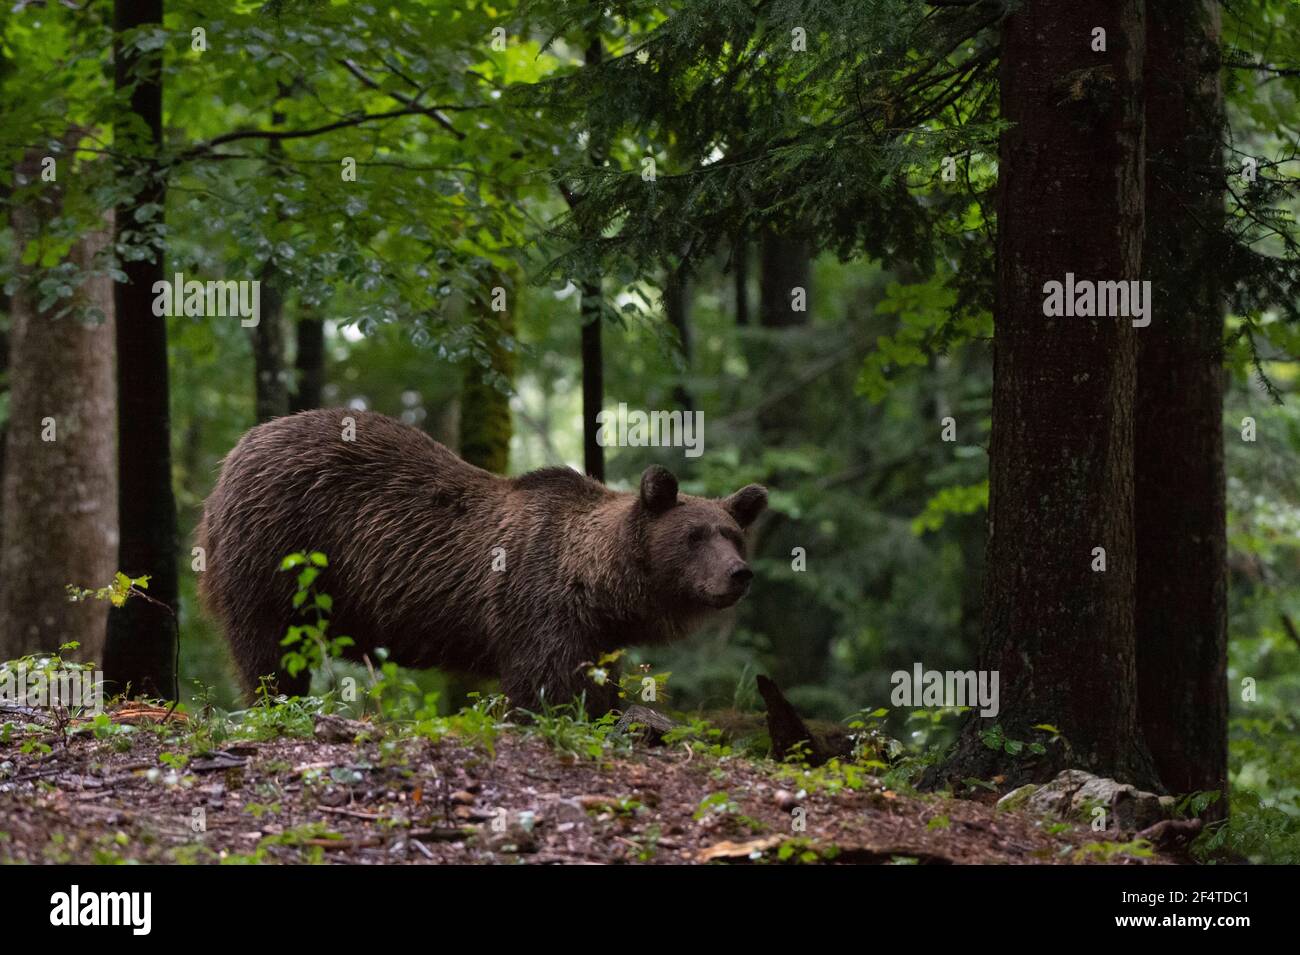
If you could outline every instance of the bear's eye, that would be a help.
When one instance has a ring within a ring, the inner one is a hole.
[[[696,545],[702,542],[707,537],[707,529],[701,526],[696,526],[691,529],[688,535],[688,540],[691,545]]]

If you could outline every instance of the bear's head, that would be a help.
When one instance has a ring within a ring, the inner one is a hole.
[[[709,499],[679,494],[676,476],[661,466],[653,465],[642,474],[638,502],[646,549],[646,561],[654,589],[672,602],[694,607],[720,609],[732,606],[746,594],[753,574],[745,558],[744,531],[767,506],[767,490],[758,484],[747,485],[724,499]]]

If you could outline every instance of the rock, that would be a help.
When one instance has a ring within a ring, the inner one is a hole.
[[[1134,786],[1079,770],[1064,770],[1050,782],[1041,786],[1027,785],[1007,793],[997,803],[998,809],[1009,810],[1023,808],[1030,812],[1071,818],[1087,823],[1092,823],[1092,808],[1099,806],[1106,810],[1107,829],[1125,831],[1146,829],[1172,813],[1175,799],[1140,790]]]
[[[1050,782],[1042,786],[1028,798],[1024,805],[1027,810],[1034,812],[1058,815],[1065,815],[1071,804],[1071,798],[1077,790],[1090,780],[1096,778],[1083,770],[1063,770]]]
[[[1160,799],[1156,794],[1135,789],[1130,800],[1116,808],[1116,817],[1119,827],[1126,830],[1143,830],[1158,823],[1166,814]]]
[[[328,785],[319,793],[318,800],[321,805],[333,808],[341,807],[351,801],[351,794],[345,786]]]
[[[517,823],[512,823],[505,832],[494,832],[487,835],[486,844],[490,851],[514,854],[528,854],[537,853],[539,846],[536,834],[530,828],[525,828]]]
[[[1073,793],[1070,803],[1070,813],[1090,822],[1092,807],[1099,805],[1106,809],[1108,813],[1121,801],[1137,790],[1133,786],[1119,783],[1112,779],[1093,776]]]
[[[248,762],[247,758],[234,755],[228,752],[220,751],[214,751],[208,758],[193,760],[187,767],[194,772],[202,772],[216,770],[224,770],[246,766]]]
[[[626,733],[631,732],[653,744],[661,743],[665,734],[678,724],[660,713],[647,707],[633,704],[625,710],[615,727],[615,733]],[[632,731],[633,724],[637,724],[637,729]]]
[[[1108,813],[1107,828],[1131,831],[1148,827],[1161,819],[1162,813],[1159,797],[1152,793],[1138,790],[1135,786],[1100,777],[1093,777],[1076,791],[1071,801],[1071,813],[1091,822],[1091,811],[1093,806],[1101,806]]]
[[[369,736],[373,728],[370,724],[360,721],[347,719],[333,714],[317,714],[314,720],[314,735],[317,740],[324,743],[353,743],[360,737]]]
[[[1025,807],[1030,798],[1041,788],[1036,784],[1026,784],[1015,789],[1002,796],[996,804],[996,809],[1004,811],[1015,811]]]
[[[799,799],[792,793],[783,789],[777,791],[774,795],[774,800],[779,808],[786,812],[790,811],[799,805]]]

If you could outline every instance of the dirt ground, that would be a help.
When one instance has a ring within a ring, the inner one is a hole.
[[[895,793],[870,777],[851,788],[836,785],[842,777],[746,757],[709,755],[688,744],[632,747],[595,758],[574,756],[519,728],[503,730],[489,749],[454,738],[358,740],[347,726],[342,734],[318,727],[316,737],[229,742],[183,758],[163,731],[133,732],[128,740],[12,729],[0,743],[0,862],[35,863],[415,863],[754,863],[1037,864],[1170,862],[1174,858],[1107,851],[1089,827],[996,810],[993,796],[960,799]],[[56,739],[48,754],[33,748],[33,739]]]

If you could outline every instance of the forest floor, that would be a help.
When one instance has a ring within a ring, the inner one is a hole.
[[[295,736],[260,727],[253,738],[211,739],[203,728],[162,710],[126,705],[81,726],[44,726],[0,716],[0,862],[37,863],[300,863],[600,863],[817,862],[903,864],[1154,863],[1182,861],[1133,842],[1131,834],[1095,833],[1086,825],[996,809],[992,791],[970,799],[894,791],[859,766],[834,763],[814,770],[738,754],[708,739],[660,745],[593,735],[576,722],[550,721],[539,727],[465,722],[470,731],[392,734],[379,726],[332,717],[308,719]]]

